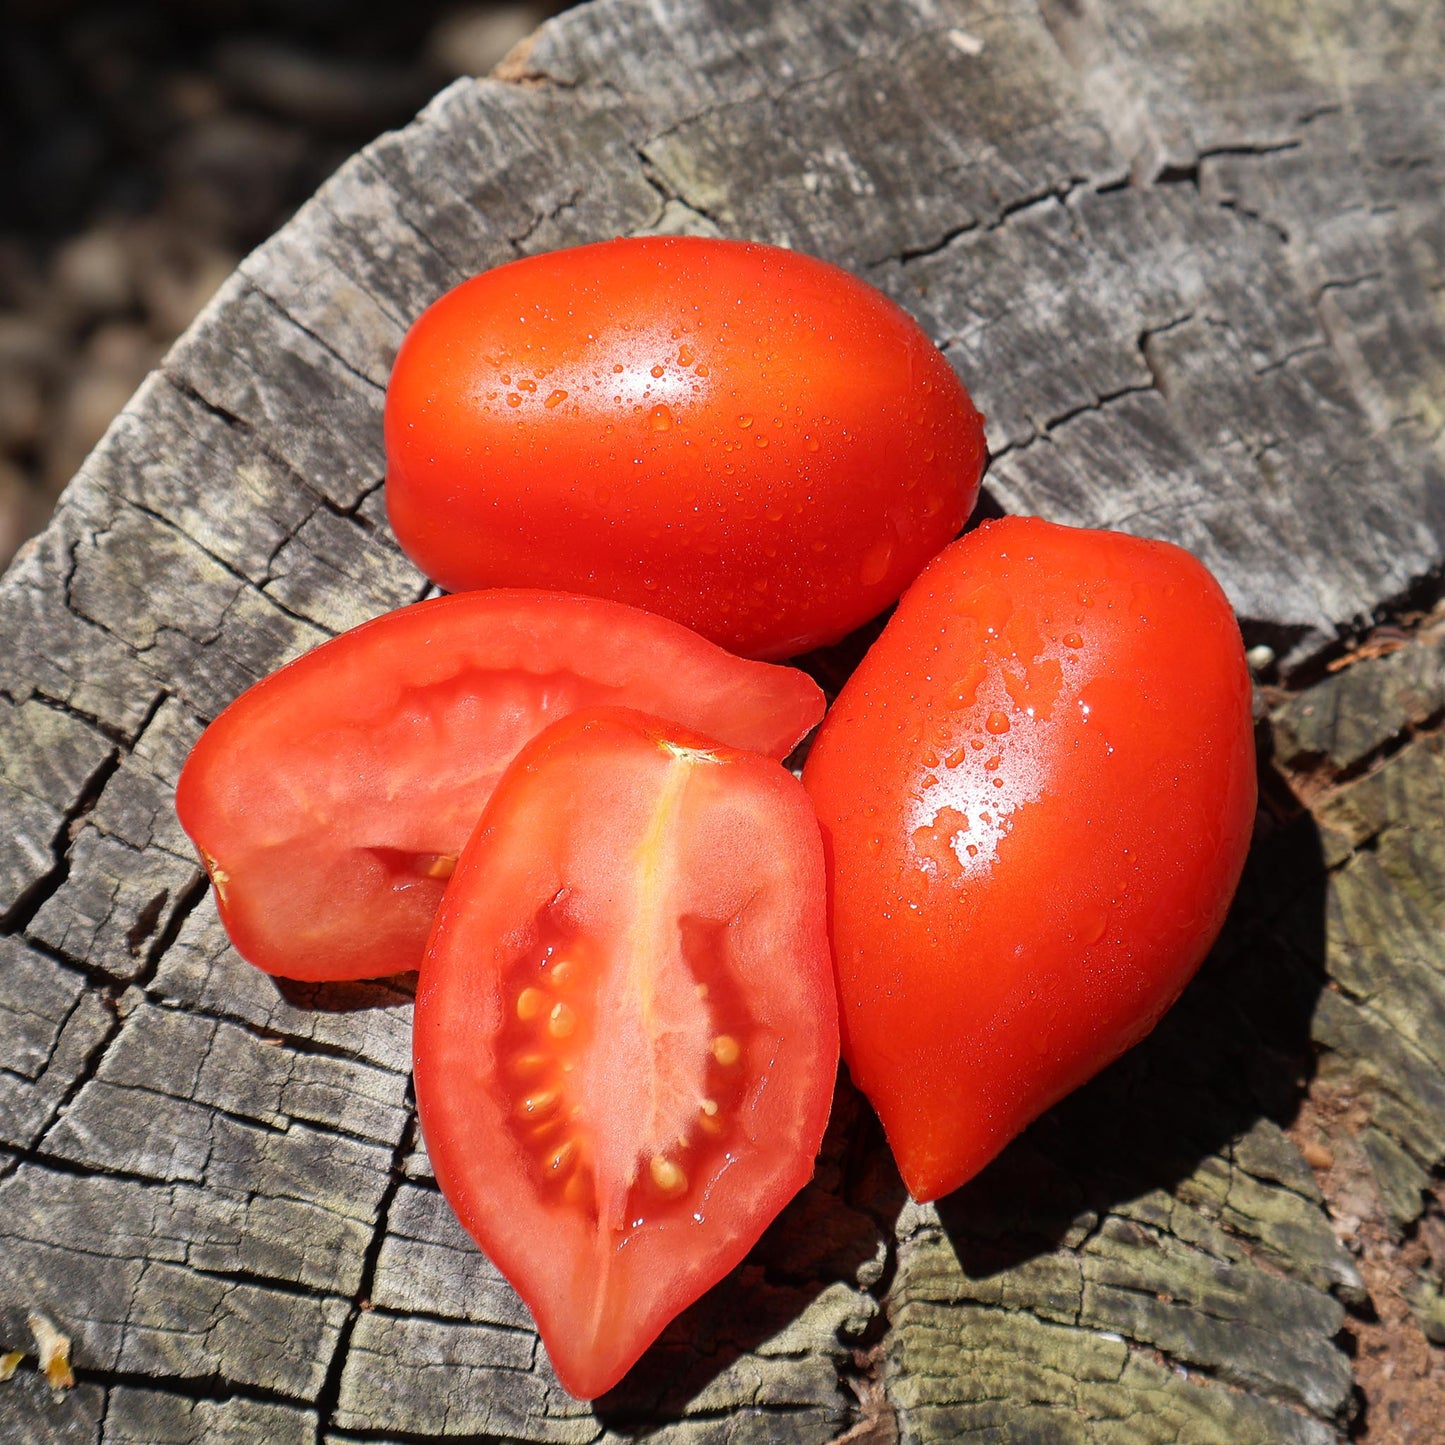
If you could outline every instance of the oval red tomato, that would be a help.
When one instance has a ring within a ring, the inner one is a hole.
[[[839,268],[786,250],[749,243],[677,236],[618,240],[520,260],[475,277],[441,298],[416,321],[398,354],[386,397],[387,507],[397,538],[420,568],[448,590],[500,585],[556,588],[607,596],[667,615],[743,655],[778,659],[836,639],[886,607],[967,518],[976,498],[985,452],[981,420],[956,376],[920,327],[890,300]]]
[[[837,1065],[837,1021],[827,937],[822,846],[812,808],[799,783],[775,761],[729,749],[639,714],[617,711],[567,717],[527,745],[501,780],[449,883],[421,971],[414,1021],[416,1094],[424,1135],[438,1181],[461,1221],[529,1304],[557,1374],[572,1394],[591,1398],[613,1385],[672,1317],[736,1265],[781,1207],[810,1178],[827,1119]]]
[[[1237,624],[1220,588],[1197,560],[1170,544],[1013,518],[986,525],[945,550],[912,587],[824,721],[803,772],[830,851],[832,922],[846,1063],[880,1115],[906,1184],[917,1199],[932,1199],[962,1184],[1035,1117],[1146,1034],[1182,990],[1218,933],[1244,862],[1256,803],[1250,684]]]
[[[581,708],[623,703],[663,714],[734,745],[783,758],[822,715],[824,698],[814,682],[795,669],[742,661],[665,619],[600,599],[500,589],[426,601],[384,615],[315,649],[246,691],[206,730],[181,771],[176,808],[213,881],[220,916],[241,956],[271,973],[311,980],[374,977],[416,968],[450,870],[501,773],[522,745],[551,721]]]

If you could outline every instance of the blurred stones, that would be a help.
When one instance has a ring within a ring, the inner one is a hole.
[[[214,51],[216,74],[237,100],[279,118],[329,133],[376,132],[410,118],[431,96],[436,78],[425,64],[354,59],[315,52],[285,42],[262,38],[241,37],[221,41]]]
[[[470,5],[446,15],[434,26],[426,41],[426,54],[438,71],[449,78],[488,75],[515,46],[530,35],[560,6],[540,2],[491,5]]]
[[[405,122],[452,78],[489,72],[513,46],[564,5],[563,0],[421,1],[402,7],[376,0],[296,0],[254,8],[228,0],[141,0],[119,7],[102,0],[15,0],[0,58],[0,193],[9,199],[0,216],[0,567],[48,516],[58,492],[163,353],[250,249],[272,234],[340,162],[383,130]]]
[[[131,322],[107,322],[92,333],[82,350],[78,363],[70,367],[56,400],[41,447],[41,481],[46,494],[53,500],[160,357],[163,348],[142,325]]]
[[[61,368],[64,350],[52,333],[33,319],[22,315],[0,315],[0,456],[16,457],[33,449],[43,429],[47,389]]]
[[[64,243],[56,253],[52,268],[52,277],[63,306],[81,315],[110,316],[124,313],[131,307],[134,297],[132,270],[123,239],[114,227],[103,226],[92,229]]]
[[[226,111],[203,119],[179,132],[165,149],[161,161],[168,207],[181,218],[209,235],[242,237],[245,250],[265,237],[288,208],[307,145],[304,134],[267,118]]]

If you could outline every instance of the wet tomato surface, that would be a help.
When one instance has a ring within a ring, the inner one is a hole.
[[[841,269],[807,256],[752,243],[683,237],[621,239],[519,260],[474,277],[435,302],[411,328],[396,359],[386,397],[387,507],[398,541],[424,572],[449,590],[498,585],[555,588],[607,596],[670,616],[742,655],[779,659],[837,639],[891,603],[930,557],[954,536],[974,506],[985,454],[982,421],[954,372],[916,322],[889,299]]]
[[[845,1060],[879,1113],[906,1183],[917,1199],[931,1199],[962,1185],[1032,1119],[1148,1033],[1194,973],[1220,929],[1248,850],[1256,797],[1250,682],[1236,620],[1218,584],[1190,554],[1168,544],[1012,517],[985,525],[945,550],[921,575],[828,714],[805,766],[804,781],[818,809],[829,854],[831,903]]]

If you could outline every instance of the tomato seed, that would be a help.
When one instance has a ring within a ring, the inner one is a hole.
[[[516,1012],[519,1019],[525,1022],[531,1021],[539,1017],[545,1010],[548,1002],[547,995],[540,989],[533,987],[526,987],[519,993],[516,1004]]]
[[[540,1117],[553,1111],[559,1103],[559,1096],[557,1090],[547,1089],[525,1097],[522,1102],[521,1111],[524,1117],[529,1118]]]
[[[712,1040],[711,1051],[715,1060],[720,1064],[726,1067],[737,1063],[741,1052],[739,1043],[735,1038],[729,1035],[719,1035]]]
[[[675,1162],[662,1155],[654,1155],[650,1162],[650,1173],[653,1181],[664,1193],[677,1194],[686,1190],[687,1182],[685,1171]]]

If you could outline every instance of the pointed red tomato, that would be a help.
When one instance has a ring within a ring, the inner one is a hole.
[[[908,1189],[923,1201],[962,1185],[1035,1117],[1147,1034],[1189,980],[1219,931],[1247,853],[1256,802],[1250,688],[1239,630],[1220,586],[1190,554],[1165,543],[1014,517],[983,526],[944,551],[922,574],[844,689],[819,732],[803,773],[829,844],[833,923],[846,1063],[880,1115]]]
[[[672,622],[620,604],[558,594],[500,590],[431,600],[389,613],[324,644],[247,690],[205,731],[184,767],[177,789],[176,810],[213,880],[220,917],[240,954],[269,973],[314,980],[375,977],[416,968],[450,870],[501,773],[523,744],[550,722],[580,708],[624,704],[667,716],[733,745],[783,758],[823,714],[823,694],[801,671],[737,659]]]
[[[415,1082],[422,1127],[438,1181],[461,1221],[529,1304],[559,1378],[574,1395],[591,1398],[613,1386],[670,1319],[737,1264],[783,1205],[809,1179],[829,1111],[839,1043],[827,936],[822,848],[814,813],[799,783],[775,761],[725,748],[639,714],[617,711],[566,718],[529,743],[502,779],[449,884],[421,971],[415,1015]]]

